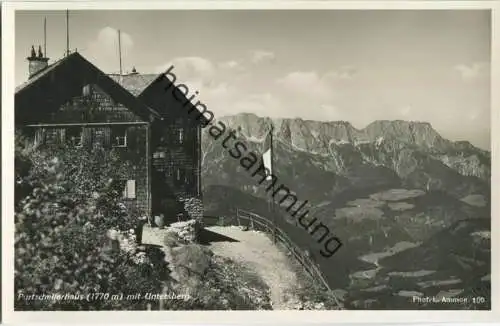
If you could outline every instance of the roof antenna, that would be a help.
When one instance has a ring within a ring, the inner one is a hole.
[[[66,55],[68,55],[70,54],[69,45],[69,10],[66,10]]]
[[[46,38],[47,34],[46,29],[46,17],[44,17],[44,52],[43,52],[45,56],[45,57],[49,57],[47,56],[46,43]]]
[[[118,42],[119,58],[119,69],[120,77],[122,74],[122,62],[121,45],[121,33],[119,29],[118,31]]]

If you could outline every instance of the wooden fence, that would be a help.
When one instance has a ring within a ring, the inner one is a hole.
[[[274,225],[272,221],[252,212],[237,208],[234,216],[221,216],[217,217],[211,216],[205,216],[205,219],[211,220],[219,225],[245,225],[253,230],[258,229],[270,234],[275,242],[279,241],[292,255],[296,260],[311,277],[318,284],[326,291],[332,295],[338,307],[341,307],[340,303],[328,284],[323,274],[317,265],[309,256],[308,252],[301,249],[288,237],[284,231]],[[259,228],[254,227],[259,225]],[[248,223],[241,223],[245,221]]]

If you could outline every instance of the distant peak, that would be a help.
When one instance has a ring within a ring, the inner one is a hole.
[[[367,126],[367,127],[371,125],[417,125],[429,127],[432,127],[431,123],[430,123],[426,121],[403,120],[375,120]]]
[[[238,112],[235,116],[247,117],[260,118],[264,118],[262,117],[261,117],[253,113],[241,112],[239,114]]]

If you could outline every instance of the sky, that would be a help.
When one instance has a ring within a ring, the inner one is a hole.
[[[430,122],[443,137],[453,140],[466,140],[484,149],[490,149],[490,79],[491,25],[490,11],[481,10],[292,10],[228,10],[82,11],[69,11],[70,50],[76,50],[106,73],[119,72],[118,39],[117,29],[121,30],[122,59],[123,71],[128,73],[134,66],[139,73],[160,73],[173,64],[177,80],[189,86],[189,95],[199,92],[197,98],[218,116],[247,112],[262,116],[327,121],[346,120],[359,129],[376,120],[406,120]],[[43,19],[47,19],[47,55],[52,62],[63,57],[66,47],[66,11],[17,11],[16,16],[16,85],[26,80],[28,73],[27,57],[32,45],[43,45]]]

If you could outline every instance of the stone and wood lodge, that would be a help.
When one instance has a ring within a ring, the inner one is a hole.
[[[137,73],[108,75],[101,71],[76,51],[49,65],[41,50],[36,51],[32,47],[31,54],[27,59],[29,63],[29,79],[15,89],[15,129],[24,135],[37,146],[61,145],[83,147],[102,146],[105,150],[117,152],[128,164],[126,181],[122,179],[124,202],[138,214],[149,216],[165,213],[167,223],[190,218],[200,219],[203,213],[200,172],[201,168],[201,114],[188,113],[193,105],[183,106],[166,89],[173,83],[163,74],[143,74]]]

